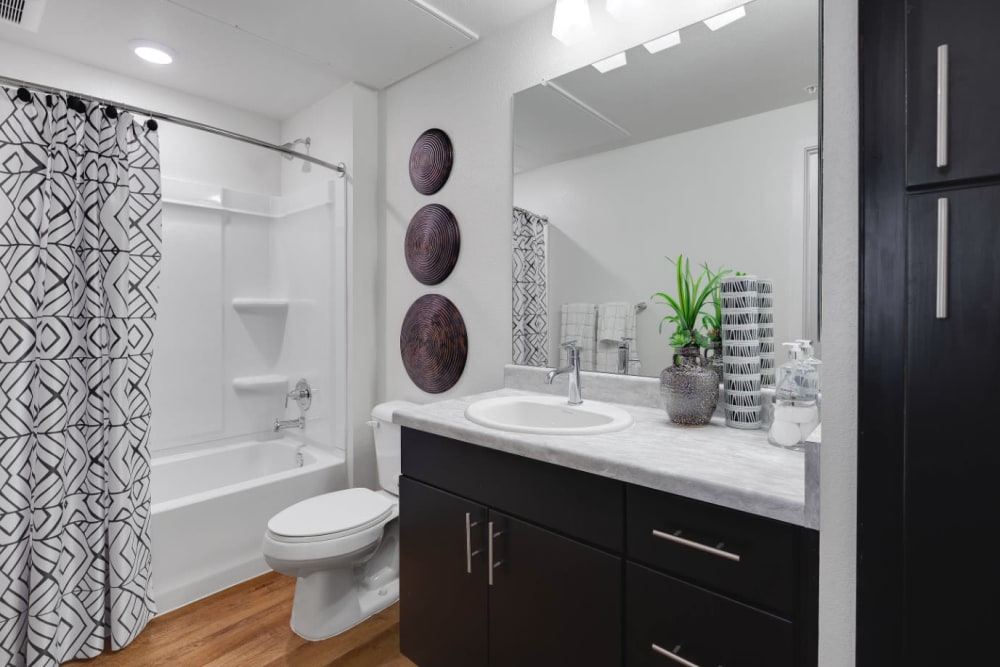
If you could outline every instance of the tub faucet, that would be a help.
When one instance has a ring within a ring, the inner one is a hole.
[[[558,368],[550,371],[546,376],[545,383],[551,385],[556,376],[565,373],[569,373],[568,382],[568,403],[571,405],[579,405],[583,403],[580,387],[580,351],[575,340],[562,343],[560,347],[567,349],[568,361],[569,365],[563,368]]]
[[[278,432],[284,429],[295,428],[305,429],[305,416],[301,416],[296,419],[290,419],[284,420],[276,418],[273,425],[273,431]]]

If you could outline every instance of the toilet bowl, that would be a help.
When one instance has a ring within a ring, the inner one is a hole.
[[[313,497],[290,506],[270,519],[263,540],[262,549],[265,561],[274,570],[297,578],[290,624],[293,632],[308,640],[318,641],[338,634],[354,626],[397,601],[399,593],[398,580],[398,478],[400,471],[400,429],[391,422],[395,408],[413,404],[398,401],[376,405],[372,412],[380,490],[353,488]]]

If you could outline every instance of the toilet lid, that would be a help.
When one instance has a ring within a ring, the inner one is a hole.
[[[294,504],[272,517],[267,524],[268,530],[274,535],[292,538],[329,537],[349,535],[378,524],[392,513],[393,503],[384,496],[365,488],[356,488],[320,495]]]

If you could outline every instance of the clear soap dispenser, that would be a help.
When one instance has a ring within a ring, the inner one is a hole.
[[[805,440],[819,424],[819,414],[817,402],[819,391],[819,374],[817,365],[807,361],[806,353],[800,342],[782,344],[789,348],[789,359],[778,368],[772,420],[768,435],[769,443],[780,447],[792,449],[801,449]]]

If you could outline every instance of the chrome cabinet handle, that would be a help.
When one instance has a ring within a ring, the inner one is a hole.
[[[654,529],[652,532],[653,536],[662,539],[673,542],[680,545],[736,562],[740,562],[740,555],[693,541],[674,534],[667,533]]]
[[[949,93],[948,89],[949,77],[949,47],[946,43],[937,47],[937,94],[936,165],[939,169],[948,166],[948,131]]]
[[[494,538],[503,535],[502,531],[494,531],[494,522],[490,521],[488,524],[488,559],[489,563],[488,574],[488,582],[489,586],[493,586],[494,582],[494,570],[502,565],[504,561],[494,561]]]
[[[467,574],[472,574],[472,560],[473,556],[479,555],[481,550],[472,551],[471,536],[471,529],[481,523],[479,521],[471,522],[471,513],[466,512],[465,517],[466,545],[466,556]]]
[[[937,203],[937,253],[936,286],[936,319],[944,319],[948,318],[948,270],[949,202],[948,198],[938,198]]]
[[[699,667],[697,664],[685,659],[673,652],[667,650],[654,643],[650,646],[654,652],[671,659],[675,662],[686,667]]]

